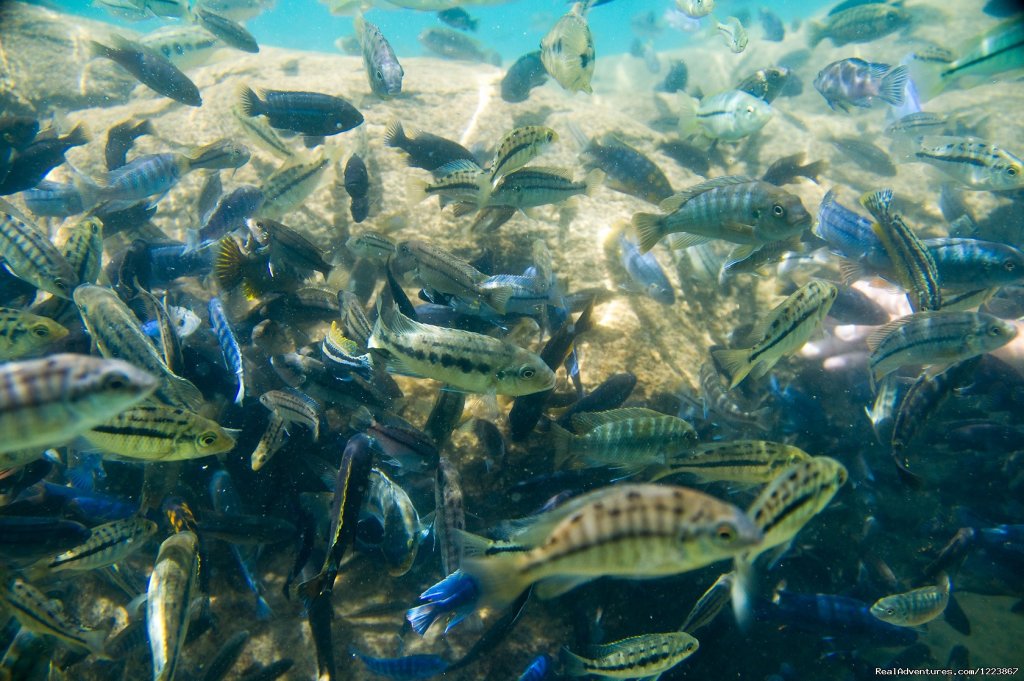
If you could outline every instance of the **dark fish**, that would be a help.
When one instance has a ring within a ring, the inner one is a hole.
[[[578,400],[559,417],[558,423],[567,429],[572,423],[572,416],[580,413],[605,411],[618,408],[627,400],[637,383],[637,378],[633,373],[626,372],[612,375],[588,394]]]
[[[665,77],[655,88],[656,91],[670,93],[684,91],[688,82],[688,69],[684,61],[680,60],[676,60],[671,65]]]
[[[39,184],[53,168],[65,162],[65,154],[69,149],[86,144],[89,140],[85,128],[82,124],[78,124],[66,135],[62,137],[53,132],[41,134],[33,141],[11,157],[8,172],[0,184],[0,196],[6,195],[30,189]]]
[[[765,40],[776,42],[782,42],[785,37],[785,29],[784,24],[778,16],[765,7],[759,9],[758,15],[764,32]]]
[[[707,176],[710,172],[710,152],[682,140],[660,142],[657,148],[682,166],[701,176]]]
[[[140,82],[159,94],[184,104],[197,107],[203,104],[198,88],[185,74],[159,53],[119,36],[115,35],[111,38],[113,46],[109,47],[95,41],[90,41],[89,48],[91,56],[110,59],[127,71]]]
[[[851,137],[843,137],[841,138],[834,138],[830,141],[834,147],[866,171],[886,177],[892,177],[896,175],[896,168],[886,151],[871,143],[862,139]]]
[[[797,81],[795,75],[789,68],[778,66],[761,69],[742,80],[735,88],[762,99],[767,103],[771,103],[778,97],[788,90],[790,97],[797,93],[792,92]]]
[[[350,204],[350,214],[354,223],[361,223],[369,216],[370,203],[368,198],[364,197],[362,198],[352,198]]]
[[[265,198],[261,189],[251,185],[244,185],[221,197],[214,209],[196,234],[196,246],[213,242],[232,232],[244,227],[247,220],[253,216],[262,206]]]
[[[885,36],[908,25],[910,21],[910,13],[901,7],[879,2],[857,2],[835,8],[826,18],[824,23],[811,22],[809,34],[810,45],[814,47],[825,38],[830,38],[836,47],[852,43],[869,42]]]
[[[790,627],[824,637],[868,639],[881,645],[908,645],[917,640],[918,634],[913,629],[892,625],[877,619],[870,612],[870,604],[851,598],[826,594],[802,594],[782,590],[777,592],[771,602],[761,601],[754,606],[754,615],[757,620]]]
[[[48,517],[20,516],[0,516],[0,561],[31,561],[56,554],[85,542],[90,537],[90,531],[78,522]]]
[[[346,191],[354,202],[360,200],[366,200],[369,190],[369,177],[366,165],[359,155],[353,154],[346,163],[344,170],[344,184]],[[358,223],[362,220],[356,220]]]
[[[545,83],[548,76],[540,57],[540,50],[524,54],[518,59],[509,68],[501,82],[501,95],[504,102],[515,103],[526,101],[529,97],[531,90]]]
[[[191,10],[199,25],[228,45],[236,49],[249,53],[259,53],[259,46],[255,38],[243,26],[228,18],[197,5]]]
[[[111,171],[125,165],[127,152],[131,149],[136,139],[141,136],[155,134],[152,125],[148,119],[141,121],[136,121],[129,119],[113,126],[108,131],[104,153],[107,170]]]
[[[410,681],[420,679],[426,679],[444,673],[448,668],[448,663],[442,658],[433,654],[420,654],[394,658],[375,658],[356,652],[357,656],[372,674],[389,678]]]
[[[365,432],[375,450],[380,452],[391,462],[407,470],[421,472],[429,471],[436,467],[439,455],[438,446],[430,436],[397,416],[389,415],[377,421],[366,408],[361,408],[353,414],[350,425],[356,430]]]
[[[411,137],[407,135],[401,123],[396,120],[390,122],[385,130],[385,146],[399,148],[408,155],[408,163],[410,167],[421,168],[432,172],[454,161],[467,160],[476,163],[476,159],[470,151],[457,142],[429,133],[417,131]]]
[[[829,311],[829,317],[843,324],[869,325],[874,326],[884,324],[889,321],[889,313],[875,301],[858,289],[848,286],[837,285],[838,295]]]
[[[103,202],[94,207],[89,214],[99,219],[103,224],[104,237],[108,237],[121,232],[138,229],[149,222],[157,210],[156,205],[146,201],[140,201],[124,207],[121,202]]]
[[[424,426],[425,432],[439,449],[444,447],[455,428],[461,420],[466,401],[466,394],[454,391],[440,390]]]
[[[672,188],[664,174],[656,164],[640,152],[609,133],[603,136],[600,141],[592,138],[580,154],[584,168],[588,170],[599,168],[605,173],[605,184],[613,189],[642,199],[654,204],[659,203],[673,194]]]
[[[270,90],[255,91],[244,85],[240,90],[241,110],[248,117],[265,116],[272,127],[314,137],[334,135],[350,130],[362,124],[364,120],[363,115],[350,103],[342,98],[317,92]]]
[[[477,31],[479,20],[472,18],[462,7],[453,7],[453,8],[437,12],[437,18],[447,25],[460,30],[473,32]]]
[[[0,118],[0,147],[6,147],[17,150],[21,150],[35,138],[39,131],[39,121],[33,117],[8,114],[2,114]]]
[[[269,249],[270,265],[285,265],[296,268],[321,272],[326,277],[333,267],[325,260],[321,250],[296,230],[278,221],[267,218],[263,218],[249,223],[250,228],[262,248]]]
[[[43,180],[33,188],[25,191],[22,195],[26,208],[35,215],[62,218],[81,213],[87,209],[86,200],[78,186],[72,183],[61,183]]]
[[[498,52],[486,49],[480,42],[468,36],[448,28],[426,28],[418,36],[419,42],[428,52],[445,59],[485,62],[497,66],[501,65],[501,58]]]
[[[243,630],[236,633],[226,640],[214,656],[205,666],[206,670],[200,681],[222,681],[237,661],[250,637],[249,631]]]
[[[818,177],[827,167],[827,162],[823,160],[815,161],[807,164],[803,163],[805,156],[802,151],[792,155],[781,158],[771,164],[762,177],[763,181],[780,187],[792,183],[799,177],[804,177],[817,184],[819,181]]]

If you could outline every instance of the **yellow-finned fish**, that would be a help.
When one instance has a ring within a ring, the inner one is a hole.
[[[820,326],[838,295],[837,287],[829,282],[815,280],[807,283],[788,297],[755,325],[750,337],[756,340],[750,348],[718,350],[712,353],[715,358],[731,376],[730,388],[734,388],[749,375],[758,378],[765,376],[782,357],[799,349]]]
[[[70,299],[72,292],[79,283],[78,278],[71,266],[46,235],[10,204],[0,198],[0,251],[3,255],[4,264],[13,275],[40,289],[63,299]]]
[[[148,539],[156,533],[158,527],[153,521],[137,516],[103,524],[93,528],[90,538],[80,545],[42,562],[50,571],[75,570],[90,570],[112,565],[122,560],[142,547]]]
[[[434,379],[446,384],[453,389],[477,393],[493,393],[512,396],[526,395],[550,389],[554,386],[555,375],[539,356],[513,344],[480,334],[419,323],[405,316],[395,307],[378,309],[378,316],[368,346],[384,355],[388,368],[398,373]]]
[[[595,50],[593,37],[584,14],[584,4],[578,2],[562,17],[541,41],[541,61],[548,74],[569,92],[582,91],[588,94],[592,92],[591,81],[595,65]]]
[[[89,284],[84,284],[75,289],[73,297],[87,330],[103,356],[125,360],[159,377],[162,383],[154,394],[156,398],[168,404],[196,409],[203,403],[203,397],[198,388],[189,381],[172,373],[159,353],[143,332],[138,319],[112,289]]]
[[[942,573],[937,584],[915,589],[904,593],[887,596],[877,600],[870,609],[871,614],[879,620],[898,626],[911,627],[922,625],[937,618],[942,615],[949,601],[951,586],[948,574]]]
[[[265,430],[251,455],[250,462],[253,471],[258,471],[279,451],[284,444],[288,434],[286,430],[286,422],[275,413],[272,413],[269,419]]]
[[[341,152],[337,150],[326,150],[317,155],[301,157],[287,163],[269,176],[260,188],[264,196],[264,202],[259,212],[259,217],[280,218],[297,206],[317,188],[325,171]]]
[[[74,354],[55,354],[42,359],[0,363],[0,452],[8,453],[33,448],[43,449],[65,443],[151,395],[158,386],[157,378],[127,362]]]
[[[80,283],[95,284],[100,276],[103,251],[103,223],[99,218],[92,216],[83,219],[71,228],[70,232],[61,249],[62,254],[78,277]]]
[[[723,481],[741,484],[766,484],[775,478],[782,469],[811,458],[806,452],[792,445],[762,440],[738,440],[700,444],[682,456],[671,458],[663,469],[657,470],[651,478],[651,482],[673,475],[682,474],[692,475],[702,483],[719,482]]]
[[[564,648],[562,657],[567,675],[574,677],[591,675],[606,678],[626,679],[655,677],[671,669],[697,651],[699,643],[691,634],[680,631],[676,632],[646,634],[632,637],[606,644],[590,646],[587,657],[580,656]]]
[[[84,433],[84,437],[106,455],[146,461],[177,461],[198,458],[227,452],[233,449],[235,444],[234,433],[205,417],[181,408],[155,404],[145,404],[130,408]]]
[[[107,631],[89,629],[71,621],[64,612],[59,602],[48,598],[47,595],[25,580],[17,577],[7,580],[0,597],[0,601],[24,628],[35,633],[54,637],[78,650],[84,650],[105,658],[104,645],[107,635]]]
[[[644,408],[631,407],[597,412],[580,413],[571,417],[576,434],[571,433],[556,424],[552,425],[553,445],[556,469],[562,467],[572,459],[582,459],[586,465],[619,467],[635,471],[652,464],[665,464],[669,457],[691,449],[697,443],[697,436],[691,424],[680,418]]]
[[[492,185],[496,185],[503,176],[523,167],[545,150],[545,148],[558,140],[558,134],[553,130],[544,126],[524,126],[512,130],[503,137],[488,168]]]
[[[174,677],[189,624],[189,609],[199,568],[198,539],[193,532],[186,530],[173,535],[162,543],[148,583],[147,594],[147,628],[153,663],[153,681],[171,681]]]
[[[68,332],[66,328],[52,319],[16,309],[0,307],[0,361],[14,360],[36,352],[40,349],[66,336]]]

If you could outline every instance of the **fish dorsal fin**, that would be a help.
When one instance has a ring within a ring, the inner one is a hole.
[[[909,323],[918,321],[930,315],[927,311],[910,315],[893,320],[875,329],[867,336],[866,341],[870,351],[874,352],[887,336]]]
[[[401,313],[397,306],[393,305],[389,308],[385,308],[380,311],[381,319],[382,324],[386,331],[394,335],[403,335],[417,332],[422,325]]]
[[[699,195],[711,190],[724,187],[757,182],[755,178],[737,175],[735,176],[724,176],[707,180],[664,199],[659,205],[660,209],[666,212],[671,212],[677,210],[684,204]]]
[[[628,407],[600,412],[586,412],[573,415],[572,422],[575,430],[580,433],[588,432],[600,426],[632,419],[660,417],[667,415],[650,409],[635,407]]]
[[[522,172],[541,173],[547,175],[554,176],[567,181],[573,181],[573,173],[572,169],[544,166],[528,166],[512,173],[510,176],[514,176],[517,173]]]
[[[456,172],[465,171],[480,171],[481,169],[479,165],[473,161],[468,159],[457,159],[444,164],[433,171],[436,176],[443,177]]]

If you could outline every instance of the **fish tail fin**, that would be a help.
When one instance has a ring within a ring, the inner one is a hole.
[[[909,77],[908,68],[904,65],[900,65],[890,71],[882,80],[880,86],[879,97],[888,104],[895,106],[899,106],[903,104],[905,97],[905,88]]]
[[[90,58],[111,58],[113,54],[114,50],[107,46],[94,40],[90,40],[87,44],[87,52]]]
[[[552,444],[554,451],[554,466],[556,470],[563,469],[571,457],[571,447],[573,435],[572,433],[558,425],[553,423],[551,427],[551,432]]]
[[[754,367],[750,360],[750,352],[746,349],[724,349],[712,351],[715,359],[731,377],[730,384],[730,390],[744,380]]]
[[[661,215],[649,213],[636,213],[632,219],[633,227],[637,233],[638,243],[638,247],[642,254],[651,250],[663,236],[661,231],[662,219]]]
[[[405,133],[403,125],[399,120],[395,119],[388,122],[385,132],[384,139],[385,146],[392,147],[400,147],[409,140]]]
[[[105,629],[97,629],[82,633],[82,637],[91,653],[100,659],[110,660],[114,659],[106,652],[106,642],[108,637],[109,631]]]
[[[826,29],[825,25],[819,22],[813,21],[809,23],[808,36],[809,43],[812,48],[818,45],[826,36]]]
[[[682,137],[687,137],[697,132],[699,126],[697,112],[697,102],[693,98],[683,93],[680,98],[679,124],[678,122],[679,132]]]
[[[587,173],[585,180],[585,194],[588,196],[592,196],[598,187],[601,185],[605,178],[605,174],[600,168],[596,168]]]
[[[488,304],[500,314],[506,313],[508,303],[513,293],[513,288],[509,286],[505,286],[490,290],[488,293],[487,300]]]
[[[491,546],[491,542],[487,538],[459,529],[453,529],[452,533],[454,541],[461,546],[464,557],[468,557],[483,556]]]
[[[76,189],[81,197],[83,206],[86,212],[92,209],[98,201],[101,190],[97,183],[69,164],[68,165],[72,171],[72,184]]]
[[[753,562],[748,556],[739,556],[735,562],[734,577],[731,584],[730,595],[735,618],[741,630],[747,630],[752,620],[751,591],[751,584],[753,577]]]
[[[86,145],[89,141],[89,136],[88,129],[84,123],[79,122],[64,136],[63,141],[66,144],[72,147]]]
[[[242,113],[248,117],[254,117],[264,112],[263,103],[259,96],[251,87],[244,85],[240,85],[238,89],[238,96]]]
[[[474,579],[481,600],[497,611],[511,603],[530,585],[524,578],[519,567],[521,553],[516,553],[464,559],[463,572]]]
[[[948,80],[943,78],[942,67],[930,62],[919,59],[912,59],[909,64],[909,76],[913,81],[917,89],[919,97],[923,100],[930,100],[945,90]]]
[[[560,657],[563,667],[564,675],[568,677],[579,677],[588,675],[585,660],[581,657],[572,652],[568,648],[563,647],[560,653]]]
[[[414,177],[409,177],[406,183],[407,192],[406,197],[408,206],[413,207],[425,200],[427,197],[427,191],[428,183],[420,178]]]
[[[238,243],[231,236],[226,236],[218,242],[218,251],[215,259],[214,268],[216,279],[224,290],[230,290],[236,288],[243,280],[242,266],[244,258]]]
[[[407,611],[406,617],[414,631],[423,636],[434,622],[443,617],[450,616],[446,628],[446,632],[475,610],[481,593],[479,582],[474,576],[467,574],[461,570],[457,570],[421,594],[420,599],[425,603]],[[512,602],[517,592],[508,602]]]

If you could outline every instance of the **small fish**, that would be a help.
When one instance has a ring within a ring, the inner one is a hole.
[[[510,103],[519,103],[527,100],[532,89],[544,84],[547,80],[547,72],[542,60],[540,51],[532,51],[518,58],[507,71],[501,82],[501,96],[504,101]]]
[[[436,467],[439,456],[439,450],[433,439],[422,431],[396,416],[390,416],[380,421],[376,420],[364,406],[355,411],[350,421],[350,426],[355,430],[364,432],[370,439],[372,447],[385,456],[388,463],[409,471],[428,472]]]
[[[757,379],[766,375],[782,357],[799,349],[821,325],[837,295],[837,288],[831,282],[811,281],[792,294],[755,325],[749,337],[756,342],[749,348],[714,351],[714,358],[731,374],[730,388],[735,388],[748,374]]]
[[[576,435],[556,425],[552,425],[552,443],[556,468],[564,468],[569,461],[578,459],[588,466],[609,466],[635,472],[651,464],[666,463],[669,459],[691,449],[698,440],[692,425],[683,419],[643,408],[630,407],[600,412],[578,413],[571,418]]]
[[[265,118],[259,117],[250,117],[244,114],[240,106],[236,105],[232,107],[231,111],[234,118],[242,127],[244,132],[255,142],[269,152],[283,159],[287,160],[294,157],[295,153],[281,138]]]
[[[362,222],[367,216],[369,187],[370,183],[368,170],[364,161],[358,154],[352,154],[346,164],[343,175],[345,188],[351,199],[351,212],[353,219],[356,223]]]
[[[1024,22],[1019,14],[1000,23],[983,33],[971,39],[969,47],[962,52],[959,57],[945,66],[939,74],[944,83],[952,82],[962,78],[980,78],[1018,69],[1024,62]]]
[[[863,195],[861,202],[877,221],[872,224],[872,230],[883,246],[894,266],[897,279],[907,292],[915,311],[939,310],[942,306],[940,277],[933,257],[899,215],[891,211],[892,191],[887,189]]]
[[[368,231],[349,238],[345,245],[356,257],[367,258],[383,262],[394,256],[397,251],[397,244],[387,236],[378,232]]]
[[[132,407],[88,430],[83,436],[105,455],[118,458],[147,461],[180,461],[225,453],[234,449],[236,432],[224,428],[215,422],[197,413],[179,408],[153,404]]]
[[[797,177],[804,177],[818,184],[820,174],[827,168],[828,163],[822,160],[804,164],[805,156],[802,151],[792,155],[781,158],[771,164],[762,177],[762,181],[780,187],[795,182]]]
[[[1024,188],[1024,162],[1019,157],[1000,147],[975,138],[927,135],[916,139],[909,159],[934,166],[965,188],[975,190],[1001,191]]]
[[[140,156],[112,171],[99,180],[98,199],[112,201],[137,201],[151,197],[164,195],[177,184],[181,177],[191,169],[189,159],[184,155],[176,153],[159,153]]]
[[[245,395],[245,386],[244,365],[242,353],[223,306],[219,298],[213,297],[209,303],[209,321],[211,328],[217,339],[226,367],[236,375],[238,387],[234,400],[235,404],[241,404]]]
[[[158,385],[156,378],[127,362],[72,354],[52,354],[43,359],[7,362],[0,366],[0,452],[10,452],[35,447],[40,449],[65,443],[151,395]]]
[[[506,206],[521,210],[526,210],[544,205],[560,203],[574,196],[583,194],[589,196],[601,185],[605,176],[602,170],[596,169],[589,171],[582,181],[574,181],[570,170],[532,166],[515,171],[502,178],[487,199],[487,207]]]
[[[764,39],[773,42],[783,42],[785,38],[785,27],[783,21],[774,13],[766,7],[762,7],[757,11],[764,34]]]
[[[44,180],[32,188],[22,193],[22,198],[26,207],[33,215],[45,217],[57,217],[61,218],[79,214],[89,208],[91,202],[86,197],[90,195],[83,192],[79,184],[75,183],[61,183]]]
[[[734,576],[734,572],[722,573],[697,601],[691,609],[684,621],[678,630],[692,632],[711,624],[729,602]]]
[[[831,139],[832,145],[864,170],[885,177],[894,177],[897,171],[889,156],[888,152],[871,143],[859,138],[851,137],[843,137]]]
[[[773,111],[770,105],[762,99],[740,90],[729,90],[703,99],[698,103],[687,95],[682,96],[679,120],[679,128],[681,136],[686,137],[699,131],[707,137],[727,141],[736,141],[753,134],[762,129],[773,116]]]
[[[745,92],[770,104],[785,92],[791,97],[794,93],[794,84],[799,84],[792,70],[781,66],[774,66],[758,70],[744,79],[736,86],[735,90]]]
[[[640,253],[635,243],[620,234],[619,239],[622,265],[630,277],[631,283],[637,290],[664,305],[672,305],[676,301],[673,286],[654,255],[649,252],[644,254]]]
[[[58,135],[55,129],[50,128],[38,134],[32,141],[16,151],[10,158],[6,174],[0,178],[0,196],[7,195],[31,189],[39,184],[53,168],[65,163],[65,154],[69,149],[86,144],[90,140],[84,124],[77,124],[64,136]]]
[[[375,468],[371,471],[370,482],[364,512],[376,518],[382,527],[381,546],[389,574],[395,577],[404,575],[411,569],[418,552],[419,545],[426,533],[423,528],[418,514],[407,492],[379,469]]]
[[[463,544],[458,537],[458,533],[465,531],[465,520],[464,499],[460,476],[456,467],[446,457],[439,457],[437,472],[435,480],[435,517],[433,529],[437,543],[440,547],[442,570],[445,575],[451,574],[461,568],[464,553]]]
[[[508,301],[514,291],[511,287],[505,286],[482,287],[488,277],[467,262],[451,253],[420,240],[409,240],[399,244],[392,265],[396,273],[412,273],[419,284],[431,290],[456,296],[463,300],[472,301],[478,305],[486,304],[501,314],[506,312]]]
[[[64,613],[62,604],[58,601],[53,600],[33,585],[19,577],[7,578],[0,592],[0,602],[6,606],[6,610],[20,623],[23,628],[41,635],[51,636],[76,649],[83,650],[98,656],[105,656],[104,645],[108,631],[87,628],[75,623]]]
[[[375,658],[356,652],[356,656],[362,661],[368,671],[375,675],[382,676],[389,678],[409,681],[430,678],[443,674],[449,666],[448,662],[439,656],[432,654],[420,654],[394,658]]]
[[[317,188],[325,171],[333,162],[336,150],[325,151],[320,154],[309,157],[299,157],[281,167],[269,176],[260,188],[264,196],[264,203],[259,212],[260,217],[280,218],[297,206]]]
[[[456,389],[482,393],[494,392],[512,396],[525,395],[549,389],[554,386],[554,374],[537,355],[509,343],[476,333],[421,324],[410,319],[394,308],[380,310],[368,346],[384,351],[388,366],[395,372],[436,379]]]
[[[663,237],[672,233],[684,232],[688,246],[713,239],[721,239],[740,244],[759,244],[771,241],[779,241],[803,232],[811,223],[811,216],[807,213],[798,197],[768,183],[741,176],[725,176],[703,182],[663,201],[659,206],[668,214],[635,213],[632,222],[637,232],[640,252],[647,252]],[[677,243],[676,248],[685,247]]]
[[[314,441],[318,440],[320,423],[323,417],[323,407],[311,397],[293,389],[287,390],[274,390],[264,393],[260,398],[260,403],[287,424],[299,423],[311,432]]]
[[[881,621],[900,626],[909,627],[920,626],[941,616],[945,610],[949,601],[951,587],[948,575],[942,573],[937,584],[916,589],[910,591],[881,598],[871,606],[870,613]]]
[[[0,307],[0,361],[11,361],[34,353],[68,335],[68,330],[54,320],[17,309]]]
[[[558,134],[553,130],[543,126],[525,126],[514,129],[505,135],[499,143],[493,159],[488,167],[492,185],[496,185],[501,178],[516,170],[520,169],[539,155],[550,145],[558,141]]]
[[[990,352],[1008,343],[1016,337],[1017,329],[1015,325],[987,314],[978,312],[940,312],[921,312],[897,319],[873,331],[866,340],[870,350],[869,365],[873,384],[902,366],[921,364],[945,365]]]
[[[729,16],[724,23],[720,22],[716,24],[717,31],[721,34],[726,44],[733,53],[742,53],[748,45],[749,39],[746,31],[739,19],[733,16]]]
[[[111,39],[112,46],[107,46],[95,41],[89,41],[90,56],[111,59],[140,82],[159,94],[189,106],[202,106],[202,99],[198,89],[189,78],[160,53],[115,34]]]
[[[696,477],[701,483],[724,482],[753,485],[770,483],[783,469],[810,458],[808,454],[795,446],[763,440],[737,440],[726,442],[699,444],[684,455],[668,459],[665,468],[657,471],[650,479],[650,483],[680,473]]]
[[[284,445],[288,435],[285,421],[276,414],[272,412],[266,427],[250,457],[251,468],[254,472],[260,470]]]
[[[607,678],[640,678],[655,677],[671,669],[697,651],[699,645],[697,639],[686,632],[677,632],[640,635],[606,644],[590,646],[588,659],[563,648],[563,660],[566,675],[573,677],[592,675]]]
[[[715,0],[676,0],[676,6],[687,16],[696,19],[709,15],[715,9]]]
[[[186,156],[189,170],[204,169],[208,170],[229,169],[238,169],[247,163],[251,157],[251,152],[247,147],[229,138],[222,138],[207,144],[199,146],[191,150]]]
[[[665,77],[655,88],[655,91],[669,93],[685,91],[689,74],[688,69],[684,61],[680,60],[674,60],[671,65]]]
[[[73,570],[93,570],[117,563],[141,548],[157,532],[157,524],[147,519],[136,516],[122,520],[117,520],[92,528],[90,538],[80,545],[44,561],[45,568],[52,571]]]
[[[866,2],[832,13],[826,17],[824,22],[810,22],[809,43],[813,47],[826,38],[830,38],[835,46],[841,46],[851,43],[869,42],[890,34],[907,26],[910,21],[910,12],[896,5],[879,2]]]
[[[270,90],[257,90],[242,85],[239,91],[241,112],[248,117],[265,116],[273,128],[291,131],[311,137],[335,135],[352,129],[363,123],[363,115],[349,102],[342,98],[317,92]]]
[[[196,4],[191,10],[192,16],[199,25],[228,45],[243,52],[256,53],[260,51],[256,39],[240,24],[230,19]]]
[[[148,637],[153,663],[153,681],[173,681],[190,623],[189,608],[191,604],[199,570],[198,538],[193,532],[186,530],[168,537],[161,545],[148,583],[146,607],[146,617]]]
[[[172,24],[147,33],[139,38],[140,44],[161,55],[179,69],[186,70],[209,62],[214,52],[223,47],[223,43],[202,27],[191,24]]]
[[[831,63],[819,72],[814,82],[814,86],[825,99],[831,109],[849,112],[849,106],[870,108],[874,97],[879,99],[896,107],[904,102],[904,90],[908,76],[907,67],[902,65],[894,67],[887,64],[873,63],[856,58],[848,58]]]
[[[321,250],[299,232],[278,221],[267,218],[248,220],[247,226],[262,249],[268,249],[270,258],[270,268],[287,267],[321,272],[326,278],[334,267],[325,260]]]
[[[518,681],[548,681],[554,665],[553,659],[549,656],[545,654],[537,657],[530,663],[518,679]]]
[[[192,247],[207,245],[219,240],[226,235],[244,227],[247,221],[261,209],[265,201],[264,193],[260,188],[250,185],[244,185],[222,196],[197,232],[189,232]]]
[[[365,21],[358,13],[354,21],[354,29],[359,40],[364,63],[371,89],[376,95],[382,98],[394,97],[401,93],[404,72],[390,44],[376,25]]]
[[[593,92],[590,84],[595,65],[595,55],[594,40],[584,14],[585,8],[584,3],[576,3],[571,10],[560,19],[541,41],[541,60],[548,74],[564,89],[570,92],[582,91],[589,94]]]
[[[659,167],[645,155],[609,133],[598,139],[587,140],[580,132],[577,136],[585,146],[579,155],[586,170],[600,169],[605,175],[605,184],[614,190],[638,197],[656,205],[673,194],[670,183]]]
[[[35,287],[65,300],[70,299],[73,290],[79,283],[77,276],[71,266],[42,231],[12,206],[0,199],[0,251],[3,255],[4,266],[10,273]]]
[[[498,52],[488,50],[477,40],[457,31],[446,28],[426,28],[418,36],[418,41],[428,52],[445,59],[460,60],[490,63],[498,67],[501,63],[501,57]]]
[[[740,402],[734,393],[730,392],[722,377],[712,361],[706,361],[701,364],[699,376],[699,381],[703,406],[703,416],[707,421],[713,413],[734,424],[766,430],[770,427],[771,409],[767,407],[763,408],[751,408]]]

